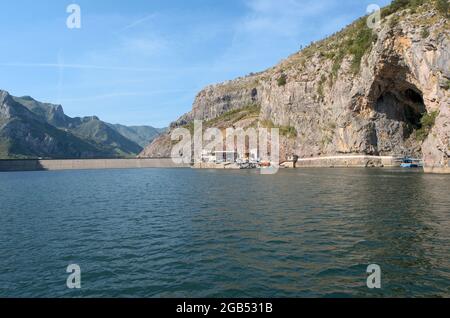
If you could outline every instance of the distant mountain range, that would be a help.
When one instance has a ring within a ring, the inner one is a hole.
[[[128,126],[110,124],[102,121],[97,117],[72,118],[64,114],[62,106],[37,101],[29,96],[15,97],[4,91],[0,90],[0,159],[11,158],[104,158],[116,158],[135,157],[147,145],[165,130],[147,126]]]
[[[145,147],[157,137],[168,130],[165,128],[156,128],[149,126],[127,126],[119,124],[108,124],[112,128],[119,132],[123,136],[136,143],[143,148]]]

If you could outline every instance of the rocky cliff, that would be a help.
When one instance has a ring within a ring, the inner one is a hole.
[[[428,167],[448,167],[450,151],[450,101],[449,97],[450,75],[450,38],[448,14],[448,6],[442,8],[442,1],[395,1],[392,5],[383,9],[381,22],[373,30],[367,27],[366,18],[362,18],[343,30],[324,40],[313,44],[283,61],[267,71],[206,88],[197,95],[191,112],[183,116],[171,125],[172,128],[189,125],[194,119],[209,121],[219,119],[231,111],[254,105],[260,106],[259,125],[278,126],[292,133],[283,135],[282,155],[296,154],[303,157],[346,154],[401,155],[423,156]],[[157,139],[141,153],[141,157],[170,156],[170,132]]]
[[[61,130],[50,124],[40,116],[31,111],[26,107],[15,100],[14,97],[5,92],[0,90],[0,159],[11,158],[45,157],[49,155],[60,158],[67,157],[93,157],[97,155],[104,156],[108,154],[101,151],[95,145],[81,139],[66,131]]]

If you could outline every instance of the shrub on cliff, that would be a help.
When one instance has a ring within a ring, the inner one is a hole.
[[[423,142],[428,136],[435,124],[436,118],[437,118],[439,114],[438,110],[433,112],[424,114],[421,120],[421,123],[422,127],[418,130],[416,132],[416,139]]]
[[[272,120],[268,119],[270,120],[264,120],[260,121],[260,126],[267,129],[278,128],[279,130],[280,135],[287,138],[295,138],[299,135],[295,127],[289,126],[279,126],[274,124]]]
[[[385,7],[382,11],[382,17],[385,17],[390,15],[394,13],[408,8],[414,11],[416,8],[422,5],[427,1],[423,0],[394,0],[389,6]]]
[[[285,137],[290,138],[296,138],[298,135],[298,133],[295,127],[289,126],[281,126],[280,128],[279,126],[280,132],[280,134]]]
[[[372,30],[367,27],[362,27],[357,34],[357,35],[352,41],[350,45],[349,50],[350,54],[353,55],[352,68],[353,72],[359,72],[362,59],[365,54],[371,47],[373,43],[376,39],[376,35],[372,31]]]
[[[284,86],[287,84],[287,76],[285,74],[281,74],[277,81],[279,87]]]
[[[437,0],[436,3],[436,9],[443,15],[448,18],[449,16],[450,5],[448,1],[449,0]]]
[[[424,39],[428,38],[430,34],[430,33],[428,28],[424,28],[421,33],[421,37]]]

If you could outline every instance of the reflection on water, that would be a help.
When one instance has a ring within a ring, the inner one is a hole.
[[[145,170],[38,172],[0,174],[0,296],[121,297],[288,297],[450,296],[450,198],[448,194],[450,176],[428,175],[409,170],[361,169],[329,169],[283,170],[277,175],[262,176],[254,171],[228,171],[151,169]],[[66,267],[73,263],[80,264],[82,271],[82,290],[76,291],[66,289]],[[382,267],[382,290],[369,290],[366,286],[366,267],[374,262]]]

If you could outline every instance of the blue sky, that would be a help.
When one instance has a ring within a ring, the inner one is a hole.
[[[66,113],[71,116],[83,116],[96,115],[107,122],[137,125],[165,126],[190,109],[195,96],[204,86],[266,69],[313,41],[318,40],[340,29],[365,13],[369,4],[387,5],[390,0],[164,0],[78,0],[74,1],[56,0],[1,0],[0,20],[0,88],[18,96],[29,95],[39,100],[63,105]],[[66,7],[74,2],[81,7],[81,29],[68,29]]]

